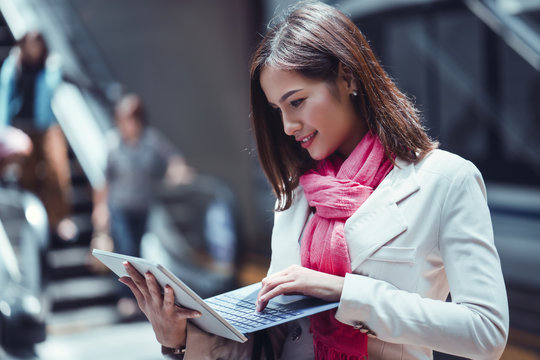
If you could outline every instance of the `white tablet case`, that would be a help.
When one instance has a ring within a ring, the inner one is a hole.
[[[203,330],[239,342],[243,342],[247,341],[247,337],[232,326],[208,305],[201,298],[179,279],[162,266],[140,258],[127,256],[101,250],[94,249],[92,253],[96,257],[120,277],[129,276],[122,263],[128,260],[142,275],[150,271],[163,289],[167,285],[172,287],[174,291],[176,302],[183,307],[199,311],[203,316],[190,320]],[[260,283],[251,285],[253,290],[256,285],[260,287]]]

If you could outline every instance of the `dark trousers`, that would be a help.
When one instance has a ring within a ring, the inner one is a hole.
[[[132,211],[121,209],[116,209],[110,208],[110,229],[112,238],[114,243],[114,251],[118,253],[133,256],[140,257],[140,251],[141,241],[147,227],[148,214],[148,210],[136,211]],[[122,287],[122,297],[131,297],[133,296],[128,287]]]
[[[111,234],[114,244],[115,252],[127,255],[140,257],[140,247],[142,238],[147,229],[148,211],[146,210],[134,211],[122,209],[118,209],[110,208],[110,220]]]

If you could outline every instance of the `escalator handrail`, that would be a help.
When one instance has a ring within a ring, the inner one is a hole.
[[[495,5],[483,0],[464,0],[464,2],[471,12],[503,39],[508,45],[536,70],[540,72],[540,36],[524,22],[513,15],[506,13]]]
[[[75,155],[93,189],[101,188],[105,182],[105,171],[108,148],[105,135],[101,129],[89,108],[82,91],[76,86],[69,83],[65,82],[60,84],[54,95],[52,102],[52,109]]]

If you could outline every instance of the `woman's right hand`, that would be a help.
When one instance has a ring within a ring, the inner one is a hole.
[[[160,344],[169,348],[178,348],[186,345],[186,329],[187,319],[201,316],[200,312],[193,310],[182,308],[176,305],[174,301],[174,292],[172,288],[167,285],[164,290],[164,295],[161,294],[160,288],[154,276],[148,272],[143,276],[129,263],[125,261],[124,266],[130,277],[122,277],[118,280],[128,286],[135,296],[139,307],[151,323],[157,339]]]

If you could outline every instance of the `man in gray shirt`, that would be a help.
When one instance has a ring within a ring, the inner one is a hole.
[[[106,168],[106,183],[104,187],[96,191],[94,195],[94,208],[92,216],[95,233],[110,233],[114,243],[114,250],[119,253],[134,256],[140,256],[140,249],[141,239],[146,230],[147,220],[150,207],[154,199],[156,182],[164,180],[172,186],[191,181],[193,173],[178,150],[156,130],[147,125],[142,102],[137,95],[127,95],[120,100],[115,109],[116,128],[109,136],[109,149]]]

